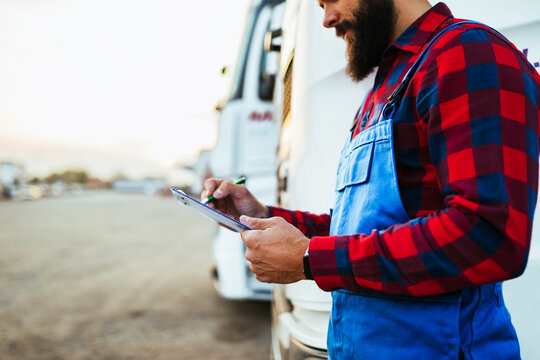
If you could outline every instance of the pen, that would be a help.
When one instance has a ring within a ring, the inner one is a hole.
[[[233,183],[238,185],[240,184],[244,184],[246,180],[246,177],[242,177]],[[214,200],[214,196],[212,195],[210,196],[201,203],[206,204],[211,201]]]

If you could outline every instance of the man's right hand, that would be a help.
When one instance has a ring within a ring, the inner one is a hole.
[[[213,195],[215,199],[209,202],[207,205],[237,220],[243,215],[256,218],[263,218],[267,217],[268,209],[265,205],[261,204],[249,191],[244,185],[237,185],[229,180],[211,178],[204,181],[204,188],[200,197],[203,199]]]

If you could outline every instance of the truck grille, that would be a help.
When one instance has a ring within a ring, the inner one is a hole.
[[[283,82],[284,82],[283,91],[283,115],[282,120],[284,124],[286,121],[288,116],[290,116],[291,108],[292,85],[293,61],[295,59],[291,59],[291,60],[285,74]]]

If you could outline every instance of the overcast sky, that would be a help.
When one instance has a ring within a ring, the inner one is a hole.
[[[87,168],[93,174],[106,177],[118,171],[135,177],[155,174],[179,160],[189,161],[200,148],[212,145],[215,139],[216,114],[213,107],[226,93],[227,81],[220,73],[221,66],[234,62],[247,12],[248,0],[221,1],[142,0],[0,0],[0,161],[13,161],[25,164],[30,175],[41,175],[71,167]]]

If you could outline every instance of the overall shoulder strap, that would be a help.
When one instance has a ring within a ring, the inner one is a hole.
[[[474,24],[483,26],[489,28],[485,25],[479,22],[473,21],[462,21],[451,25],[439,32],[428,44],[421,53],[415,62],[406,74],[400,84],[390,96],[388,99],[388,103],[393,103],[397,101],[401,96],[408,86],[411,80],[419,68],[427,57],[434,43],[441,37],[448,32],[462,25],[469,24]],[[492,30],[496,32],[493,28]]]

